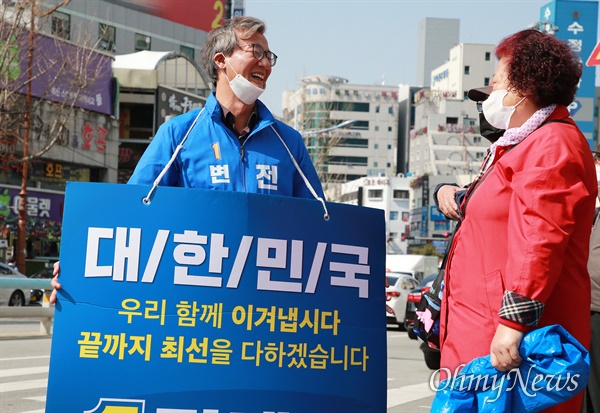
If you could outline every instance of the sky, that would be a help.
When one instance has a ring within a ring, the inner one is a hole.
[[[460,19],[460,32],[459,39],[460,43],[498,44],[500,40],[540,20],[540,9],[551,0],[361,0],[246,0],[245,15],[262,19],[267,25],[266,37],[270,48],[279,58],[268,80],[266,90],[260,98],[276,116],[281,116],[283,90],[295,90],[301,78],[314,75],[337,76],[348,79],[349,83],[370,85],[377,84],[393,85],[406,84],[417,87],[416,66],[419,22],[427,17]]]

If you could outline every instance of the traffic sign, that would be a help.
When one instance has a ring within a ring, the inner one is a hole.
[[[600,65],[600,40],[590,55],[586,63],[587,66],[593,66]]]

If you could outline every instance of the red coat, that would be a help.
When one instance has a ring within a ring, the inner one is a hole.
[[[496,159],[472,194],[463,213],[463,221],[456,233],[447,264],[444,296],[441,318],[441,367],[451,371],[477,357],[488,355],[492,339],[499,323],[525,331],[533,328],[498,316],[506,290],[545,305],[537,326],[560,324],[588,349],[590,344],[590,281],[587,269],[589,242],[598,187],[593,159],[588,143],[578,128],[555,121],[541,126],[512,149],[497,148]],[[559,105],[548,119],[570,119],[566,107]]]

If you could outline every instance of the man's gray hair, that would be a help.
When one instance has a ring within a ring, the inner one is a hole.
[[[264,22],[256,18],[245,16],[235,18],[225,21],[223,25],[209,32],[207,40],[201,51],[201,60],[202,66],[212,81],[215,88],[218,74],[218,69],[213,59],[216,54],[222,53],[226,56],[230,56],[233,52],[233,50],[237,43],[238,35],[240,39],[246,39],[252,36],[256,33],[264,34],[266,30],[266,26]]]

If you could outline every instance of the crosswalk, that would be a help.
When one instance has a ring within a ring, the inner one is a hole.
[[[25,357],[5,357],[0,351],[0,413],[45,413],[46,396],[49,367],[49,355],[44,355]],[[389,387],[397,378],[388,377],[387,413],[404,412],[427,412],[434,393],[431,389],[429,382],[417,383],[413,382],[397,388]],[[404,334],[392,333],[387,337],[392,343],[397,340],[404,341]],[[418,404],[420,408],[416,410],[406,410],[409,406]]]
[[[49,356],[37,356],[35,357],[22,357],[4,358],[0,359],[2,365],[9,365],[13,366],[21,363],[29,365],[35,364],[37,366],[32,367],[4,368],[0,369],[0,411],[4,413],[44,413],[45,409],[47,381],[49,369]],[[15,403],[15,396],[20,398],[19,402]]]

